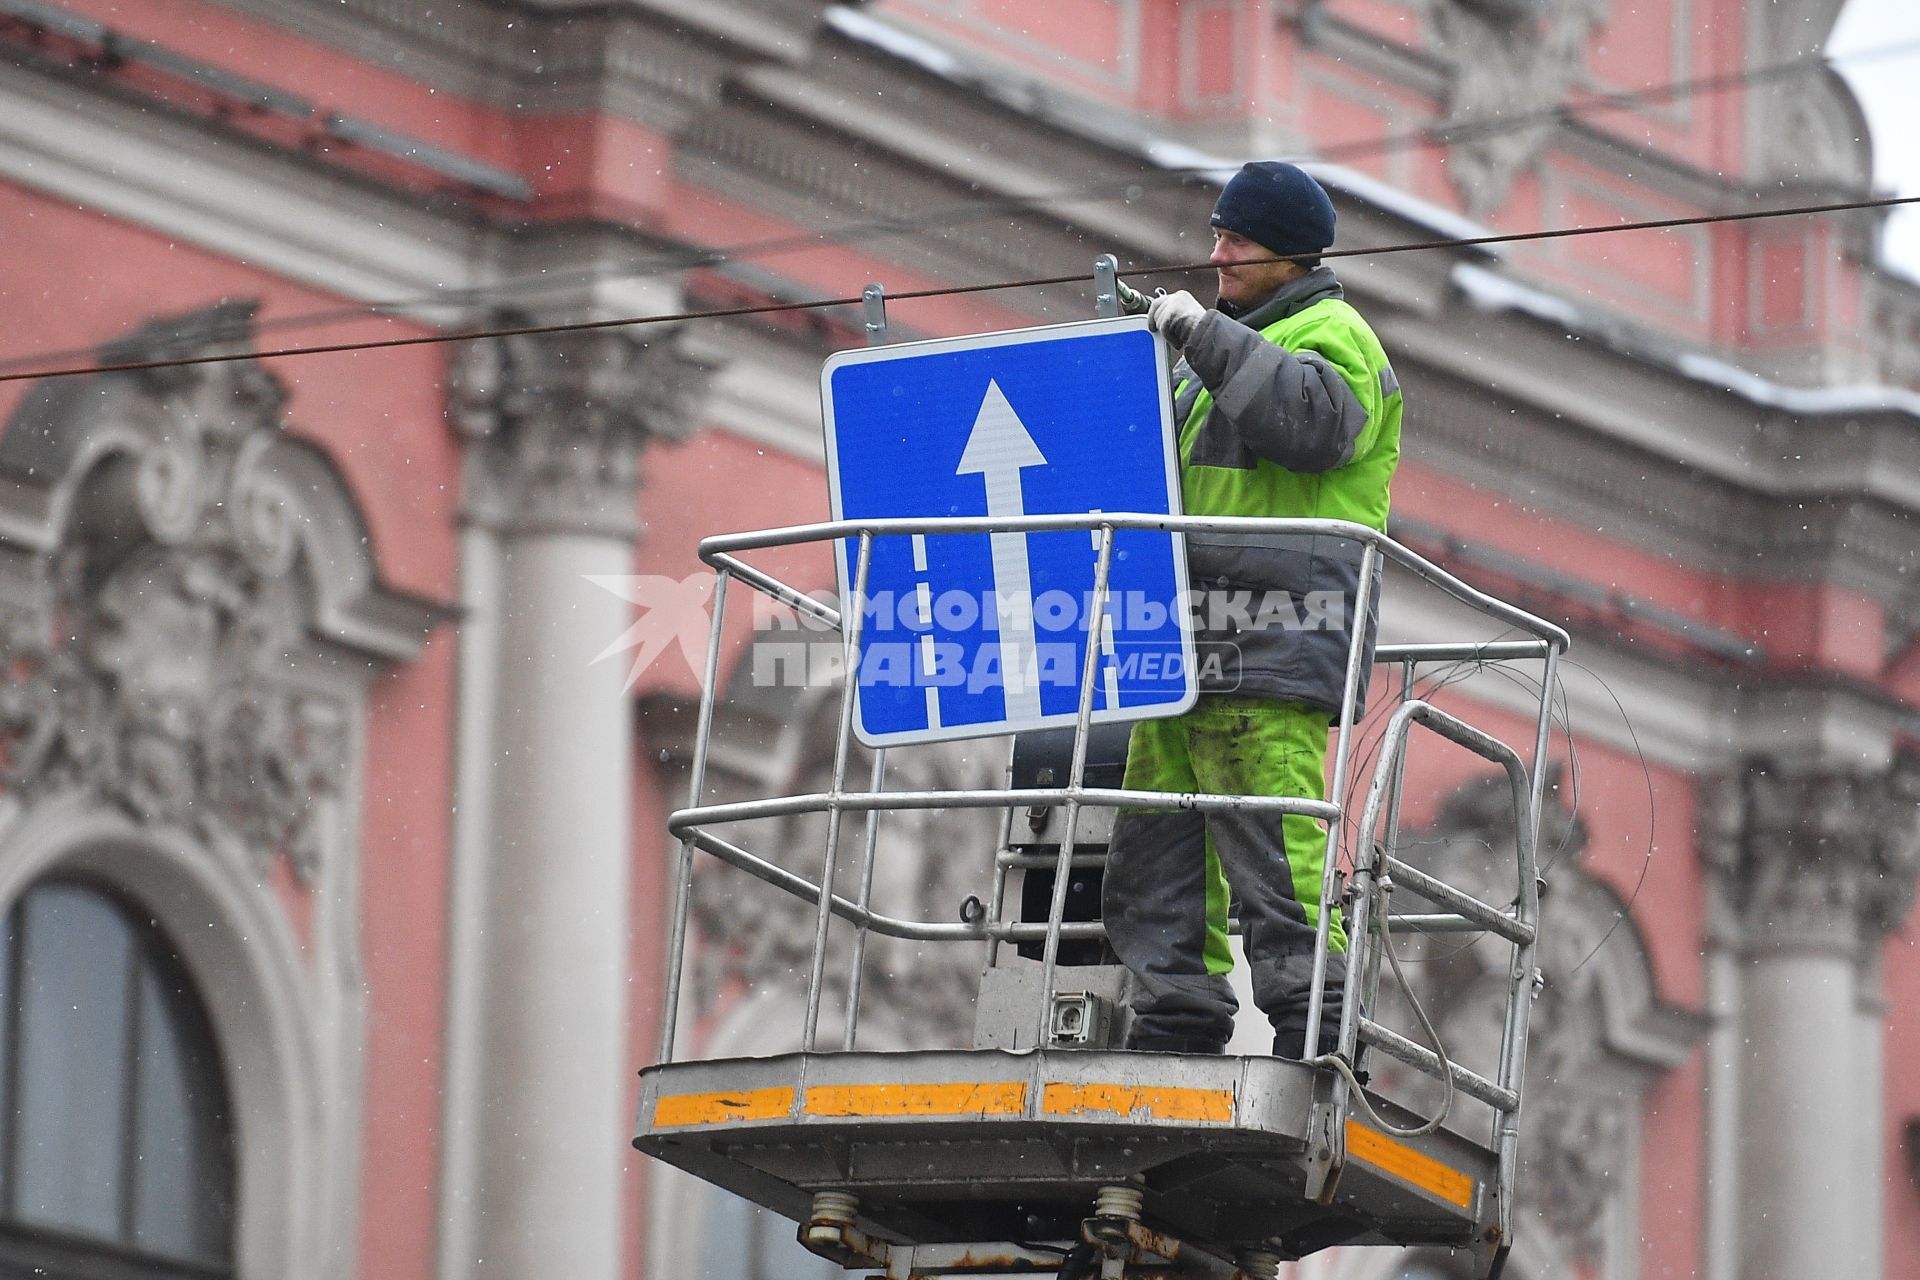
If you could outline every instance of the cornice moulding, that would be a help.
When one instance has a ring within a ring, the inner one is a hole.
[[[379,300],[490,283],[476,265],[471,227],[421,209],[417,198],[384,194],[362,180],[330,174],[285,152],[181,124],[181,120],[13,66],[0,68],[0,177],[348,298]]]
[[[1089,181],[1123,188],[1124,166],[1116,170],[1114,158],[1056,138],[1029,138],[1012,147],[994,145],[1006,122],[938,86],[919,91],[892,86],[905,103],[876,110],[857,96],[863,87],[854,76],[843,75],[828,89],[808,74],[783,68],[761,67],[746,71],[735,81],[735,94],[750,90],[761,104],[832,130],[870,149],[879,149],[903,174],[909,170],[951,189],[950,201],[977,195],[986,199],[1032,200],[1047,217],[1035,220],[1034,231],[1060,226],[1130,245],[1164,243],[1171,235],[1162,210],[1060,198],[1063,191]],[[1153,193],[1166,205],[1168,188]],[[1032,218],[1031,212],[1014,211],[1010,216]],[[886,85],[875,93],[885,103]]]
[[[1731,390],[1612,348],[1604,337],[1571,333],[1561,324],[1511,311],[1486,311],[1463,299],[1451,324],[1392,323],[1389,347],[1512,402],[1587,424],[1613,441],[1739,487],[1774,496],[1869,496],[1904,511],[1920,511],[1920,420],[1892,406],[1838,407],[1813,414],[1753,402]],[[1847,444],[1837,452],[1832,435],[1837,425]],[[1567,344],[1578,343],[1586,350],[1570,358]],[[1843,423],[1859,423],[1859,430],[1848,437]]]
[[[1404,386],[1422,399],[1421,413],[1404,441],[1407,458],[1511,497],[1521,508],[1662,554],[1698,570],[1750,581],[1822,581],[1889,600],[1908,590],[1915,552],[1910,510],[1867,491],[1801,491],[1748,472],[1731,475],[1708,473],[1637,428],[1629,439],[1608,431],[1604,413],[1568,390],[1576,371],[1564,365],[1558,384],[1544,374],[1526,374],[1529,385],[1571,396],[1560,410],[1524,397],[1510,384],[1491,391],[1473,379],[1482,369],[1429,363],[1434,354],[1424,342],[1411,351],[1389,337]],[[1603,394],[1618,393],[1617,378]]]
[[[218,0],[224,7],[347,52],[374,65],[423,80],[475,100],[503,106],[576,104],[581,86],[593,88],[601,102],[643,119],[655,118],[663,92],[685,104],[712,101],[725,74],[739,60],[797,61],[805,57],[824,4],[817,0],[779,5],[747,5],[715,0],[594,0],[586,4],[490,3],[485,0],[445,0],[427,7],[410,0],[343,0],[322,7],[296,0]]]

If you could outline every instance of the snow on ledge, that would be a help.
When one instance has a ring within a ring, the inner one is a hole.
[[[1795,412],[1814,414],[1855,413],[1892,410],[1920,418],[1920,394],[1902,388],[1865,384],[1849,386],[1802,388],[1780,384],[1725,361],[1698,353],[1681,353],[1674,364],[1687,377],[1728,390],[1752,402]]]
[[[970,82],[976,78],[961,61],[931,42],[876,19],[863,12],[844,5],[837,5],[825,11],[826,24],[849,38],[878,48],[902,60],[913,63],[934,74],[950,80]]]
[[[1429,201],[1401,190],[1379,179],[1342,165],[1303,158],[1297,161],[1299,166],[1327,186],[1341,190],[1358,199],[1412,223],[1434,231],[1446,239],[1477,239],[1497,235],[1493,229]],[[1497,246],[1475,246],[1472,252],[1495,258],[1501,256]]]
[[[1119,149],[1132,151],[1164,171],[1188,171],[1198,178],[1222,185],[1238,171],[1245,159],[1212,153],[1143,130],[1067,109],[1042,87],[1013,80],[968,63],[932,42],[844,4],[826,10],[825,23],[846,38],[872,47],[948,81],[976,90],[1011,108]],[[1299,158],[1300,166],[1330,188],[1393,215],[1445,239],[1473,239],[1496,234],[1487,227],[1346,166]],[[1479,246],[1471,252],[1491,258],[1500,257],[1494,246]]]
[[[1597,329],[1596,319],[1570,301],[1526,285],[1491,270],[1464,263],[1455,265],[1451,279],[1477,308],[1486,311],[1519,311],[1537,318],[1562,324],[1571,330],[1585,334]]]
[[[1473,305],[1484,311],[1517,311],[1563,327],[1573,333],[1600,338],[1618,350],[1655,364],[1664,364],[1689,380],[1734,394],[1757,405],[1810,415],[1894,411],[1920,418],[1920,394],[1902,388],[1873,385],[1807,388],[1784,385],[1721,359],[1701,353],[1661,351],[1648,343],[1628,341],[1617,321],[1586,311],[1571,301],[1521,283],[1487,269],[1463,263],[1453,267],[1452,279]]]
[[[1471,263],[1455,263],[1451,278],[1473,305],[1487,311],[1517,311],[1603,341],[1633,357],[1669,367],[1692,381],[1737,395],[1751,403],[1796,413],[1827,414],[1892,410],[1920,418],[1920,393],[1887,386],[1804,388],[1783,385],[1718,358],[1698,353],[1675,353],[1633,338],[1618,320],[1581,308],[1578,304]],[[984,93],[1021,112],[1137,154],[1164,171],[1189,171],[1208,181],[1223,183],[1239,169],[1242,160],[1212,153],[1138,129],[1095,122],[1090,116],[1061,110],[1039,86],[1014,81],[971,65],[930,41],[844,4],[827,9],[824,21],[841,35],[917,66],[938,77]],[[1298,163],[1327,186],[1449,239],[1473,239],[1495,234],[1485,226],[1346,166],[1303,159]],[[1474,251],[1498,259],[1494,246],[1479,246]]]

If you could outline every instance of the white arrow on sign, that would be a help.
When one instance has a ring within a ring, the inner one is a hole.
[[[1039,719],[1040,706],[1027,534],[999,530],[990,534],[1006,711],[1008,720]],[[955,474],[980,473],[985,481],[988,516],[1015,517],[1025,515],[1020,473],[1024,467],[1045,465],[1047,461],[994,380],[990,381]]]

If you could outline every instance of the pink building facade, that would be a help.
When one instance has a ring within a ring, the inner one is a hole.
[[[1840,202],[1869,195],[1866,126],[1839,77],[1815,63],[1839,0],[882,0],[859,6],[808,0],[0,0],[0,601],[8,662],[0,696],[0,998],[0,1274],[469,1280],[801,1273],[774,1225],[630,1152],[634,1074],[654,1054],[675,808],[684,803],[700,672],[675,644],[633,682],[611,646],[635,608],[595,577],[694,584],[702,536],[825,518],[818,365],[861,338],[859,306],[60,377],[93,364],[426,337],[471,326],[661,315],[1075,274],[1109,251],[1132,269],[1201,261],[1217,174],[1251,157],[1303,157],[1335,195],[1344,249]],[[1909,913],[1919,852],[1920,287],[1874,265],[1875,215],[1863,212],[1339,258],[1334,267],[1391,352],[1409,404],[1394,536],[1575,633],[1552,831],[1549,947],[1527,1139],[1529,1213],[1509,1276],[1733,1280],[1920,1275],[1920,958]],[[769,900],[701,878],[687,1042],[710,1052],[774,1052],[796,1042],[795,936]],[[729,626],[715,793],[766,795],[831,764],[830,687],[784,688],[755,670],[748,609]],[[884,894],[944,918],[991,853],[992,830],[944,818],[887,833]],[[949,336],[1088,316],[1088,285],[1050,285],[892,303],[895,337]],[[876,987],[879,1035],[902,1046],[965,1024],[973,961],[900,954]],[[1409,828],[1445,861],[1509,839],[1469,771],[1440,756],[1420,764]],[[1354,1251],[1296,1263],[1300,1280],[1452,1276],[1455,1259]],[[1475,676],[1444,696],[1524,740],[1524,691]],[[1440,1013],[1479,976],[1472,957],[1422,953],[1415,973]],[[990,783],[1004,743],[928,752],[929,781]],[[1389,636],[1419,640],[1448,619],[1390,595]],[[827,558],[794,554],[768,566],[812,587],[831,583]],[[1205,289],[1205,272],[1135,277]]]

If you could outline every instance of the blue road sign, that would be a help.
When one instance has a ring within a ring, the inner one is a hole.
[[[1179,488],[1165,349],[1140,316],[836,353],[822,369],[822,395],[833,518],[859,519],[1107,512],[1176,513]],[[1098,530],[882,536],[874,540],[858,655],[855,733],[871,747],[999,734],[1075,722],[1090,634],[1097,635],[1094,720],[1127,720],[1179,714],[1196,696],[1193,641],[1185,608],[1186,562],[1179,534],[1125,529],[1115,534],[1107,607],[1091,617]],[[858,540],[848,539],[837,556],[843,616],[850,617]]]

